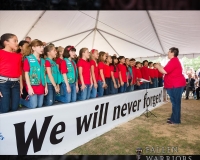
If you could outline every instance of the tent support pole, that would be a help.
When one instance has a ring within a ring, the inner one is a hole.
[[[75,48],[77,46],[90,35],[94,30],[94,28],[90,33],[85,36],[76,46],[75,44]]]
[[[42,13],[31,27],[26,34],[24,38],[25,40],[26,36],[28,36],[28,35],[35,26],[45,13],[47,11],[43,11]]]
[[[110,46],[117,54],[119,56],[120,56],[116,50],[114,48],[108,41],[102,34],[103,33],[99,32],[98,28],[97,30],[99,33]]]
[[[94,44],[96,34],[96,30],[98,22],[99,16],[99,11],[97,11],[96,21],[95,26],[94,32],[92,46],[92,50],[94,46]]]
[[[108,34],[122,40],[135,45],[150,51],[155,53],[163,55],[162,54],[162,53],[157,52],[148,48],[142,46],[132,42],[122,38],[112,34],[100,29],[97,29],[97,30]]]
[[[150,14],[148,10],[147,12],[147,16],[148,15],[150,21],[155,33],[161,47],[163,52],[163,54],[165,54],[162,44],[159,37],[157,33],[157,31],[154,24]]]

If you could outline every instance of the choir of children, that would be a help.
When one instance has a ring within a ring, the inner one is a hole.
[[[30,42],[25,41],[21,41],[18,48],[18,42],[17,37],[13,34],[5,34],[1,36],[0,65],[0,112],[5,113],[11,111],[17,111],[19,104],[29,108],[33,108],[53,105],[57,101],[63,103],[67,103],[84,100],[92,98],[101,97],[105,95],[111,95],[119,93],[129,92],[141,89],[161,87],[163,82],[163,75],[154,67],[156,63],[148,62],[147,60],[143,61],[143,68],[140,62],[134,60],[136,59],[129,59],[122,56],[117,57],[113,56],[111,57],[108,53],[101,51],[99,53],[97,49],[93,49],[89,52],[88,48],[82,48],[79,52],[78,60],[76,59],[76,50],[75,46],[55,47],[52,43],[44,47],[42,41],[36,39]],[[141,83],[140,78],[150,81],[150,83]]]

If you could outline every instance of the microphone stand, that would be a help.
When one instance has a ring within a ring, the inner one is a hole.
[[[151,116],[152,115],[157,118],[157,116],[151,112],[148,108],[148,106],[146,106],[146,109],[143,113],[147,118]],[[146,89],[146,94],[145,94],[146,96],[148,92],[147,91],[147,86]],[[144,81],[143,80],[144,85],[146,83],[149,83]],[[150,116],[149,114],[150,112]]]

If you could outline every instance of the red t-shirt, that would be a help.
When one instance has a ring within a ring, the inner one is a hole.
[[[104,74],[105,78],[110,78],[111,77],[111,73],[110,66],[106,64],[104,66]]]
[[[159,71],[157,71],[159,70],[155,68],[153,69],[154,71],[154,75],[155,77],[153,78],[158,78]]]
[[[78,62],[77,67],[82,67],[82,72],[83,80],[85,84],[86,85],[90,85],[91,84],[90,79],[90,62],[87,61],[81,58]],[[80,80],[80,78],[79,76],[78,83],[81,84],[82,84]]]
[[[94,71],[96,82],[98,81],[98,64],[95,64],[97,63],[93,60],[91,60],[90,63],[91,66],[94,66]]]
[[[19,78],[22,73],[22,55],[19,53],[9,52],[2,50],[0,50],[0,76],[2,76],[12,78]]]
[[[150,77],[149,70],[147,67],[143,66],[141,69],[142,77],[143,78],[147,80],[149,80],[149,75]]]
[[[103,62],[100,62],[98,63],[98,79],[99,81],[102,81],[102,78],[101,78],[100,71],[101,69],[103,69],[103,73],[104,73],[104,68],[106,68],[104,67],[105,64]],[[104,77],[104,78],[106,78]],[[104,75],[105,76],[105,75]]]
[[[150,77],[153,78],[155,78],[155,73],[154,69],[150,68],[148,68]]]
[[[136,79],[142,78],[142,76],[141,69],[139,69],[135,68],[135,72],[136,76],[135,75]],[[142,84],[142,82],[139,83]]]
[[[43,86],[41,82],[40,83],[39,85],[31,85],[34,92],[34,94],[36,94],[40,95],[44,94],[45,87]],[[24,65],[23,68],[24,72],[30,72],[30,66],[28,60],[29,59],[25,59],[24,61]],[[26,89],[28,93],[28,87],[26,83]],[[40,61],[38,61],[39,63],[40,65]]]
[[[110,67],[111,72],[113,72],[114,76],[114,78],[119,78],[119,70],[117,66],[116,67],[116,71],[114,73],[114,66],[112,64]]]
[[[186,85],[186,81],[183,74],[182,73],[182,67],[178,58],[176,57],[175,57],[171,59],[164,68],[164,69],[167,73],[166,75],[165,73],[164,80],[164,87],[167,88],[173,88],[184,87]]]
[[[60,70],[61,74],[67,73],[68,72],[67,65],[65,60],[62,60],[60,66]]]
[[[118,68],[121,73],[122,80],[123,82],[127,82],[127,74],[126,76],[127,69],[125,65],[123,64],[118,64]]]
[[[56,63],[59,67],[60,72],[61,70],[61,62],[64,60],[60,58],[58,58],[56,59]]]
[[[136,69],[134,65],[132,68],[133,79],[132,80],[133,84],[137,83],[136,82]]]

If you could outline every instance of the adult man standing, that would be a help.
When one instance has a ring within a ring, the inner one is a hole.
[[[30,44],[31,43],[31,39],[28,35],[25,39],[25,41],[26,41]]]

